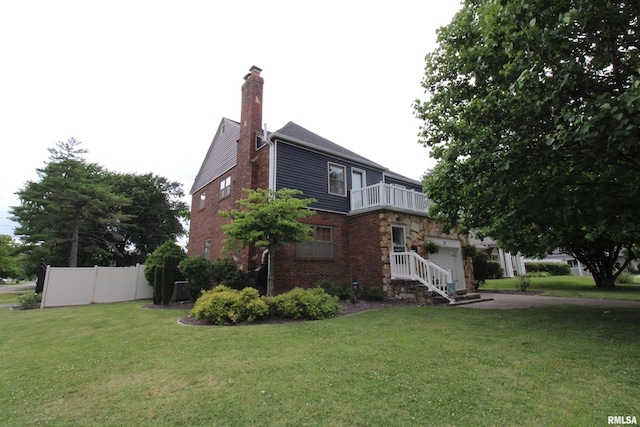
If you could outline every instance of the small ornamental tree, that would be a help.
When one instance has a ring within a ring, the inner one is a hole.
[[[246,190],[247,197],[235,202],[242,208],[238,210],[221,211],[220,216],[234,220],[230,224],[224,225],[222,229],[228,237],[223,241],[226,245],[222,251],[231,251],[246,247],[251,244],[266,247],[269,255],[269,270],[267,284],[267,295],[272,295],[274,290],[275,255],[281,246],[311,239],[311,227],[300,222],[301,219],[315,214],[315,211],[308,209],[308,205],[318,200],[311,198],[304,199],[295,197],[303,193],[298,190],[284,188],[279,190],[258,189]]]

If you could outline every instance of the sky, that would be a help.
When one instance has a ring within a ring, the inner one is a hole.
[[[276,131],[290,121],[416,181],[435,164],[418,140],[420,121],[413,116],[413,100],[427,98],[420,83],[424,73],[424,56],[436,47],[436,29],[449,23],[460,6],[459,0],[398,0],[394,1],[326,0],[319,2],[271,0],[215,1],[114,0],[107,2],[55,0],[13,1],[0,1],[0,208],[0,234],[12,235],[16,224],[10,221],[9,207],[20,204],[15,193],[29,181],[37,181],[36,168],[43,167],[56,143],[74,137],[88,152],[84,158],[114,172],[151,173],[182,183],[189,204],[189,191],[222,117],[240,120],[240,88],[251,65],[261,67],[264,80],[263,120],[269,131]]]

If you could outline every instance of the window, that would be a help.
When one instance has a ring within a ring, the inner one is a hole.
[[[206,239],[204,243],[204,258],[208,260],[210,259],[211,251],[211,241],[210,239]]]
[[[261,147],[265,145],[265,141],[264,141],[262,136],[258,135],[256,137],[256,151],[261,148]]]
[[[333,248],[332,229],[331,227],[317,226],[312,226],[313,229],[312,234],[313,240],[301,242],[296,245],[296,257],[321,258],[333,258]]]
[[[329,193],[339,195],[346,196],[346,167],[330,163],[329,164]]]
[[[205,207],[206,196],[206,192],[202,192],[200,195],[199,209],[204,209]]]
[[[231,186],[231,177],[229,176],[220,181],[220,197],[221,199],[229,195],[230,194]]]

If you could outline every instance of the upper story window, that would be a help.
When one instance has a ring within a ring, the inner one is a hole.
[[[203,254],[205,259],[209,260],[211,256],[211,239],[207,239],[204,243],[204,254]]]
[[[206,196],[206,192],[203,192],[200,194],[199,209],[203,209],[205,208]]]
[[[346,196],[346,170],[345,166],[329,163],[328,166],[329,190],[329,193],[339,195]]]
[[[232,177],[228,176],[227,177],[221,180],[220,183],[220,197],[221,199],[229,195],[230,194],[231,186],[231,178]]]
[[[312,234],[313,240],[305,241],[296,244],[296,257],[321,258],[333,258],[333,239],[332,233],[333,229],[331,227],[319,226],[312,226],[313,229]]]

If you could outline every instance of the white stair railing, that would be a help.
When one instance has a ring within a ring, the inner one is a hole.
[[[416,280],[429,288],[429,290],[437,293],[451,302],[455,300],[449,297],[448,293],[447,284],[452,282],[452,273],[433,263],[420,257],[414,250],[409,252],[392,252],[390,257],[391,273],[391,279],[397,279]]]

